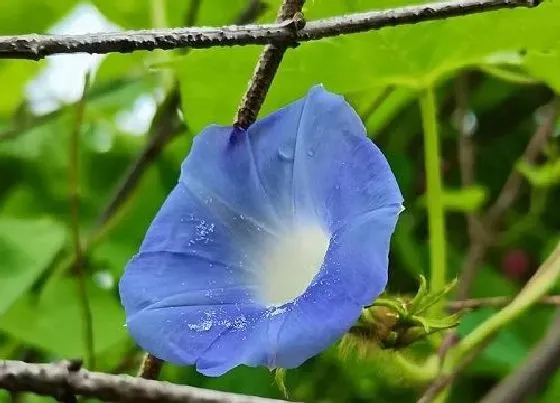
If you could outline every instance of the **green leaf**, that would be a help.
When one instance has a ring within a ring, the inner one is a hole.
[[[473,185],[464,187],[458,190],[454,190],[446,189],[444,192],[444,206],[447,210],[452,211],[470,212],[479,210],[487,199],[488,195],[485,187],[477,185]]]
[[[42,66],[42,62],[30,61],[6,61],[0,63],[0,81],[2,84],[2,97],[0,97],[0,116],[9,116],[14,114],[17,108],[22,101],[24,88],[27,83],[38,70]]]
[[[560,93],[560,41],[556,46],[550,49],[539,51],[531,51],[527,53],[524,59],[524,65],[529,73],[530,73],[536,78],[545,82],[558,93]]]
[[[482,373],[493,373],[502,374],[510,371],[518,366],[527,354],[529,347],[527,343],[515,333],[511,327],[508,327],[497,334],[496,338],[483,350],[481,355],[483,359],[478,361],[475,370]],[[478,325],[482,323],[495,313],[494,309],[483,309],[464,315],[458,328],[458,333],[462,336],[467,334]]]
[[[453,189],[445,189],[444,191],[443,200],[445,209],[449,211],[470,212],[479,210],[485,202],[488,196],[486,188],[478,185],[470,185],[457,190]],[[425,207],[426,205],[426,199],[424,195],[418,199],[418,203]]]
[[[37,33],[42,33],[67,13],[72,7],[78,3],[76,0],[59,0],[55,1],[33,0],[25,0],[25,4],[18,0],[2,0],[0,16],[0,34],[5,35],[14,34]]]
[[[327,89],[340,93],[346,93],[389,85],[397,85],[418,89],[439,81],[459,69],[478,64],[494,63],[496,56],[526,49],[543,49],[557,42],[560,32],[560,8],[557,2],[547,2],[534,9],[504,10],[412,25],[387,28],[366,33],[327,38],[320,41],[304,43],[295,49],[288,49],[261,111],[262,116],[304,95],[310,86],[322,82]],[[181,81],[184,110],[189,124],[196,133],[211,123],[230,124],[262,47],[249,46],[241,48],[227,48],[193,51],[187,56],[176,61],[176,72]],[[328,2],[316,2],[317,7]]]
[[[550,187],[560,182],[560,159],[538,166],[534,166],[523,160],[518,162],[516,167],[519,172],[524,175],[531,185],[538,187]]]
[[[398,87],[393,90],[389,95],[370,116],[365,122],[364,122],[368,130],[374,137],[379,131],[383,130],[388,123],[401,111],[403,107],[411,103],[415,98],[416,93],[406,88]]]
[[[107,18],[125,28],[130,29],[145,29],[153,26],[152,21],[152,1],[122,0],[117,1],[109,0],[92,0],[92,2]],[[234,20],[247,5],[247,0],[229,0],[226,8],[222,0],[203,0],[198,14],[197,25],[216,25],[233,24]],[[192,1],[165,1],[166,15],[166,26],[173,27],[185,26],[187,16],[190,10]]]
[[[0,330],[18,339],[22,342],[64,358],[73,358],[83,356],[84,350],[83,342],[81,308],[75,279],[67,278],[50,283],[39,298],[32,295],[27,295],[17,301],[4,315],[0,316]],[[88,279],[87,284],[87,290],[91,308],[93,321],[94,347],[96,353],[100,353],[122,342],[126,337],[124,313],[116,297],[111,291],[102,289]]]
[[[49,265],[62,247],[65,240],[65,229],[58,223],[49,219],[31,220],[1,218],[0,223],[0,254],[1,258],[0,269],[0,315],[19,297],[32,286],[35,281]]]
[[[557,403],[560,399],[560,372],[557,372],[548,382],[547,388],[541,399],[537,402],[542,403]]]
[[[426,268],[428,264],[427,253],[426,249],[419,245],[414,236],[414,231],[416,227],[415,218],[412,214],[409,214],[405,211],[400,215],[392,241],[392,246],[397,255],[404,269],[411,275],[416,277],[420,274],[427,273]]]

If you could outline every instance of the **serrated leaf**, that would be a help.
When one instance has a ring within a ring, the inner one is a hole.
[[[411,302],[410,301],[410,306],[414,308],[415,307],[419,306],[428,294],[428,284],[426,279],[425,276],[421,275],[419,277],[419,285],[418,290],[415,296]]]
[[[440,290],[435,291],[431,291],[428,293],[414,305],[412,305],[410,309],[412,314],[419,314],[426,311],[429,308],[441,300],[454,289],[457,283],[457,279],[453,279],[450,283],[446,284],[444,288]]]
[[[13,302],[32,286],[34,282],[49,265],[55,257],[65,242],[65,231],[63,226],[56,222],[49,219],[32,220],[1,218],[0,224],[0,315],[11,306]]]

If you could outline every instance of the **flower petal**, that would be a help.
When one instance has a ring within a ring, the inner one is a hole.
[[[365,212],[392,205],[400,205],[403,201],[398,185],[386,159],[378,148],[367,137],[365,129],[356,113],[343,97],[328,92],[321,86],[314,86],[305,97],[257,122],[249,128],[249,138],[253,144],[257,167],[265,189],[271,200],[277,200],[284,204],[290,204],[285,199],[292,199],[292,212],[297,220],[318,215],[333,232],[340,225]],[[285,210],[277,205],[276,209]]]
[[[354,222],[335,233],[319,275],[303,295],[288,305],[265,313],[248,321],[248,328],[225,331],[197,361],[197,369],[206,375],[217,376],[240,364],[255,366],[263,365],[272,368],[293,368],[325,349],[337,340],[356,322],[364,305],[369,304],[384,289],[387,279],[388,248],[390,236],[394,229],[399,208],[395,206],[364,215]]]
[[[195,364],[198,370],[208,375],[219,375],[238,365],[293,368],[324,349],[341,336],[357,319],[363,306],[372,302],[386,285],[389,242],[401,209],[402,197],[386,160],[379,150],[367,137],[358,116],[343,99],[318,86],[311,89],[307,96],[261,120],[246,130],[228,127],[210,126],[195,139],[191,152],[183,164],[179,181],[156,216],[137,255],[130,261],[120,284],[121,299],[126,311],[129,331],[143,348],[160,358],[179,364]],[[274,286],[287,286],[277,294]]]

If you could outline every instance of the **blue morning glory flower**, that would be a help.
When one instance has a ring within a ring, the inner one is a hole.
[[[301,99],[256,122],[248,130],[212,125],[195,138],[190,154],[184,161],[178,183],[169,195],[149,228],[139,251],[130,261],[120,282],[120,296],[126,312],[128,330],[141,347],[161,359],[178,364],[194,364],[202,374],[218,376],[239,365],[293,368],[322,351],[342,336],[357,321],[363,306],[368,305],[383,291],[387,281],[389,245],[403,202],[396,180],[384,156],[368,138],[358,115],[342,97],[315,86]]]

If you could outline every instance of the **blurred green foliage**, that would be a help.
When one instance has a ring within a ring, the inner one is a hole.
[[[479,211],[495,200],[510,172],[517,169],[527,178],[520,195],[506,215],[497,241],[480,270],[472,291],[473,297],[514,295],[560,237],[560,214],[558,210],[560,171],[559,126],[536,167],[517,162],[539,123],[542,109],[560,89],[560,1],[551,0],[534,9],[513,9],[308,42],[287,52],[260,116],[304,95],[310,85],[321,82],[330,90],[344,94],[362,116],[369,133],[386,153],[405,196],[407,211],[402,215],[392,244],[390,292],[414,294],[418,274],[429,275],[421,125],[416,92],[431,85],[437,87],[448,231],[447,245],[450,276],[457,274],[469,243],[464,214]],[[153,53],[112,54],[102,59],[89,92],[80,137],[80,227],[86,243],[87,288],[93,314],[94,346],[98,370],[134,373],[141,354],[126,333],[116,285],[127,259],[134,254],[150,221],[177,178],[181,161],[188,151],[193,135],[210,123],[229,124],[261,50],[258,46],[167,52],[164,60]],[[0,60],[0,358],[45,361],[84,356],[80,303],[71,266],[69,187],[68,183],[70,138],[76,107],[67,101],[42,117],[34,114],[24,88],[47,67],[48,62]],[[412,402],[420,391],[401,376],[387,370],[383,354],[366,359],[348,358],[342,361],[334,348],[286,375],[291,397],[311,402]],[[183,117],[189,129],[172,138],[145,172],[131,196],[102,231],[95,231],[95,221],[151,134],[132,135],[118,123],[123,111],[129,111],[140,97],[150,96],[161,105],[161,70],[173,73],[180,84]],[[468,369],[454,387],[451,402],[475,402],[492,385],[516,367],[544,333],[553,309],[539,306],[505,329]],[[77,7],[77,1],[2,0],[0,7],[0,34],[44,32]],[[180,383],[261,396],[281,397],[272,374],[263,369],[237,368],[219,379],[205,378],[191,369],[167,365],[161,378]],[[475,151],[475,184],[462,188],[458,169],[455,81],[467,73],[469,78],[468,98]],[[109,20],[123,29],[146,28],[152,24],[152,2],[95,0],[91,2]],[[412,3],[408,0],[308,0],[303,13],[310,19]],[[198,11],[196,25],[232,24],[247,6],[248,0],[203,0]],[[193,2],[189,0],[165,1],[168,26],[184,25]],[[465,316],[459,329],[463,335],[496,311],[488,307]],[[533,402],[552,403],[560,400],[560,372]],[[266,0],[267,9],[257,19],[271,22],[280,1]],[[47,400],[25,394],[19,401],[29,403]],[[419,354],[428,347],[420,344],[413,353]],[[8,394],[0,391],[0,401],[9,401]]]

